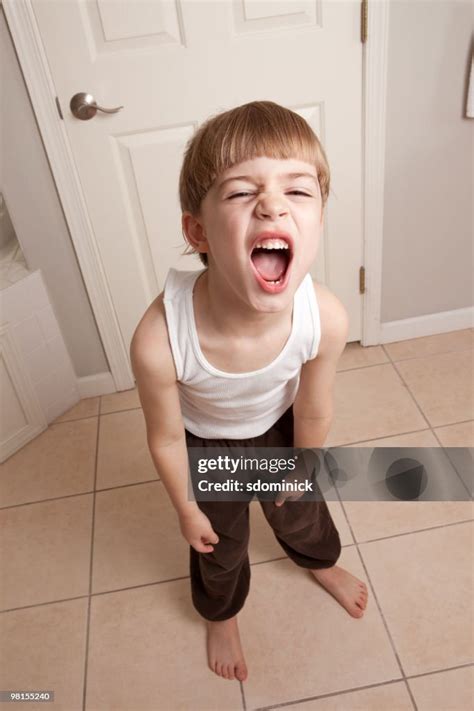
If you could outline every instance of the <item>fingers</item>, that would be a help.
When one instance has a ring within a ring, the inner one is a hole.
[[[219,539],[216,533],[211,529],[209,533],[201,535],[199,539],[190,540],[189,542],[192,546],[197,552],[206,553],[213,552],[215,544],[219,543]]]
[[[202,553],[206,553],[213,552],[214,548],[212,545],[204,543],[200,541],[193,541],[195,542],[190,542],[190,544],[197,552]]]
[[[277,507],[281,507],[286,500],[295,501],[299,500],[300,499],[302,495],[301,493],[295,494],[289,494],[279,493],[275,500],[275,504]]]
[[[208,543],[217,544],[219,541],[219,539],[216,533],[212,530],[211,529],[211,534],[206,537]]]
[[[274,502],[277,507],[281,506],[284,502],[286,498],[285,494],[281,492],[279,492],[276,497]]]
[[[275,499],[275,504],[277,507],[281,507],[287,499],[291,498],[290,494],[286,492],[279,492],[276,498]]]

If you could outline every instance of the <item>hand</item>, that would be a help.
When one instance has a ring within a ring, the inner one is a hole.
[[[179,520],[181,532],[186,540],[197,552],[204,553],[213,552],[214,548],[212,544],[217,544],[220,540],[214,531],[208,518],[200,509],[198,509],[189,514],[183,514],[179,516]]]
[[[275,499],[275,504],[277,507],[281,507],[287,499],[290,500],[298,500],[302,496],[304,492],[296,491],[279,491]],[[291,482],[293,479],[288,478]],[[286,477],[283,481],[287,481]]]
[[[281,481],[286,482],[295,482],[304,484],[304,482],[311,480],[311,476],[314,468],[314,461],[312,458],[312,453],[301,452],[298,456],[295,471],[288,475]],[[279,491],[275,499],[275,505],[280,508],[286,500],[290,500],[295,501],[301,498],[305,492],[304,489],[300,491],[298,490]]]

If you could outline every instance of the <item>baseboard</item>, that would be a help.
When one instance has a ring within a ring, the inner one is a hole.
[[[380,344],[388,343],[426,336],[434,335],[447,332],[472,328],[474,324],[474,307],[467,307],[461,309],[425,315],[389,322],[382,322],[380,325]]]
[[[117,391],[111,372],[103,372],[88,376],[77,378],[77,385],[81,399],[91,397],[113,393]]]

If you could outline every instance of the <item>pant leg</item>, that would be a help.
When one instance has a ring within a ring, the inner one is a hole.
[[[300,567],[314,569],[332,567],[340,556],[341,548],[340,538],[325,501],[292,501],[286,500],[281,507],[277,507],[273,501],[260,501],[264,514],[272,529],[278,542],[290,558]]]
[[[235,616],[243,606],[249,591],[250,581],[250,567],[248,555],[249,527],[249,501],[196,501],[199,508],[208,518],[214,531],[220,539],[211,553],[199,553],[190,545],[190,567],[191,593],[194,606],[201,616],[208,620],[219,621]],[[242,440],[221,440],[200,438],[186,430],[187,447],[222,447],[238,444]]]
[[[214,530],[220,539],[214,547],[214,551],[210,553],[199,553],[190,545],[190,566],[192,601],[195,607],[202,617],[214,621],[224,620],[236,615],[243,606],[249,591],[250,581],[250,567],[248,555],[249,519],[248,501],[224,501],[220,502],[197,502],[199,507],[209,519]]]
[[[265,516],[273,531],[278,542],[290,558],[300,567],[316,569],[332,567],[340,556],[341,548],[340,538],[333,521],[326,502],[318,486],[319,501],[294,501],[286,500],[281,507],[277,507],[273,501],[259,501]],[[281,446],[292,447],[294,442],[293,417],[292,407],[285,414],[267,434],[265,438],[265,446]]]

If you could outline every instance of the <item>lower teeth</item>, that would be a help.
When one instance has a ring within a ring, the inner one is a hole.
[[[279,284],[281,281],[281,279],[274,281],[268,281],[268,283],[273,284]]]

